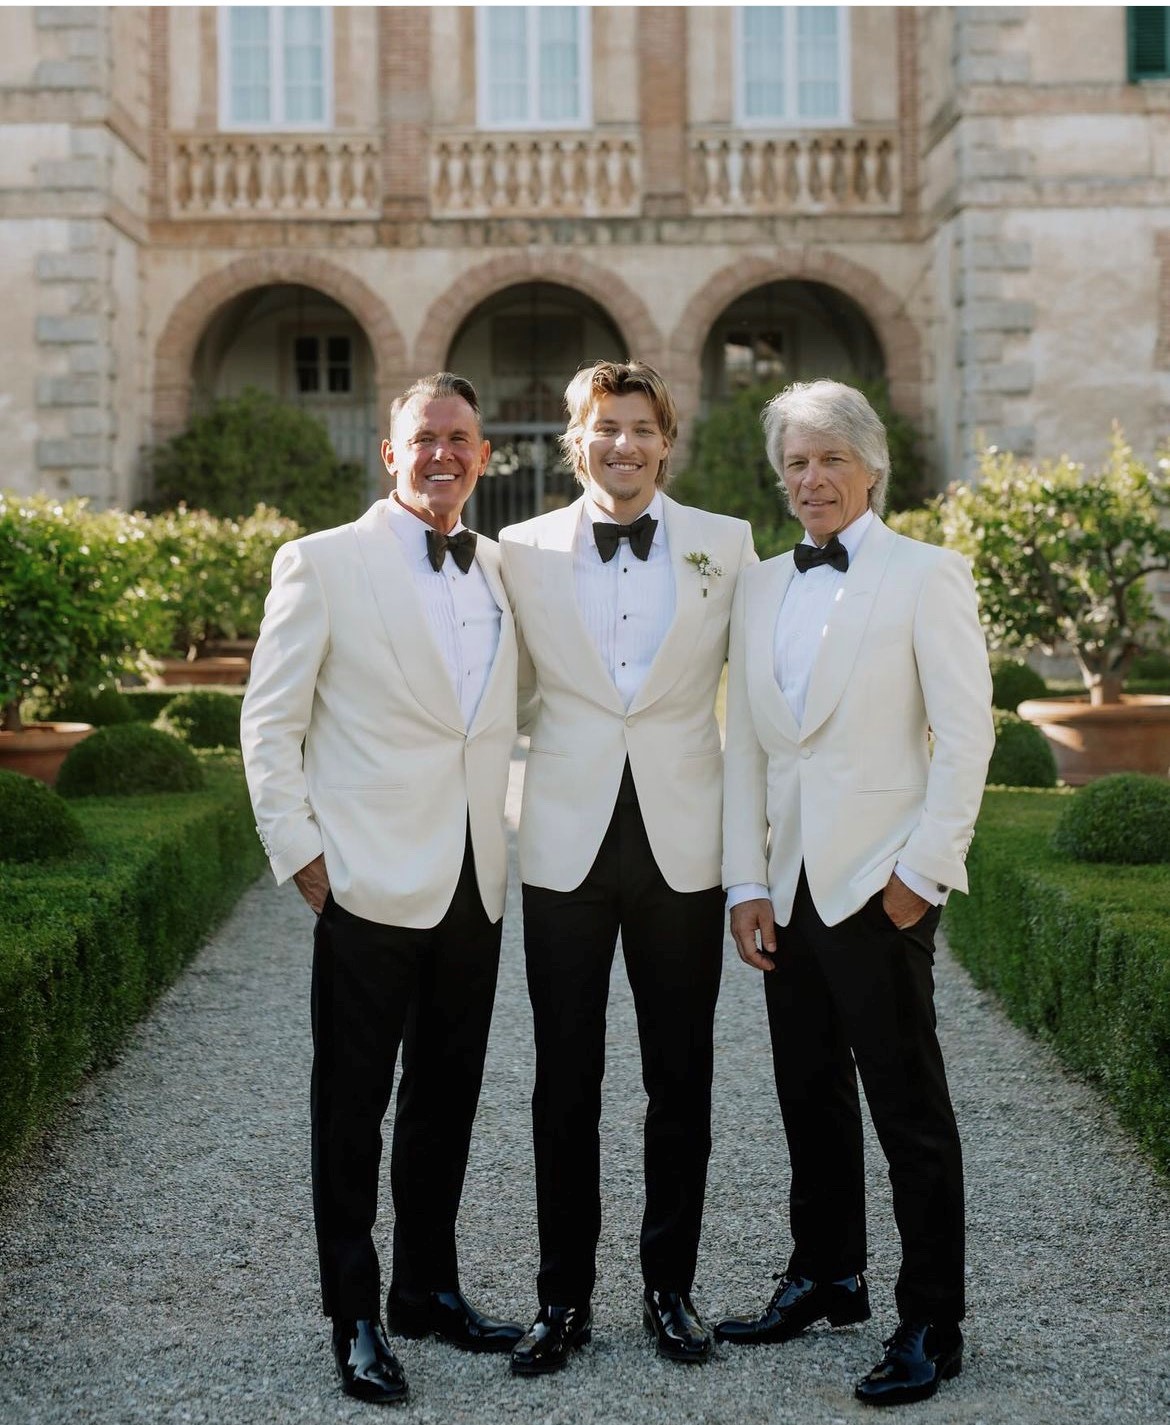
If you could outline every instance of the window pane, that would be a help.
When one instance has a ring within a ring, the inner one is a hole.
[[[1130,6],[1128,10],[1130,53],[1130,79],[1167,77],[1170,72],[1170,11],[1166,7],[1150,6]]]
[[[802,118],[832,119],[839,116],[840,106],[838,79],[838,13],[835,7],[815,8],[800,7],[796,9],[797,28],[798,116]]]
[[[500,6],[486,11],[487,57],[489,88],[487,110],[489,122],[500,124],[514,121],[525,122],[529,119],[527,17],[525,6]]]
[[[773,118],[779,120],[785,117],[784,69],[785,65],[785,7],[744,7],[741,11],[743,27],[744,112],[746,117],[758,119]]]
[[[294,339],[294,360],[297,390],[302,393],[318,391],[320,385],[319,372],[319,345],[317,337],[299,337]]]
[[[285,7],[282,12],[284,24],[284,117],[287,122],[321,123],[324,119],[324,22],[321,7]]]
[[[259,123],[271,120],[270,69],[270,11],[268,7],[231,7],[229,12],[230,118],[236,122]]]
[[[577,119],[580,114],[578,40],[578,12],[576,7],[543,8],[538,11],[539,33],[539,52],[540,118],[546,122]]]

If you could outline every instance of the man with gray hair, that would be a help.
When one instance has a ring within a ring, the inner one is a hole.
[[[965,862],[994,740],[988,663],[971,572],[958,554],[898,535],[882,522],[890,458],[883,424],[860,392],[835,381],[791,385],[763,414],[768,454],[806,537],[794,550],[743,572],[732,616],[725,757],[724,868],[733,937],[743,962],[763,972],[778,1096],[791,1160],[790,1224],[795,1246],[777,1289],[761,1315],[727,1318],[716,1326],[716,1338],[747,1345],[786,1341],[820,1320],[836,1326],[868,1320],[864,1170],[858,1073],[889,1168],[903,1259],[894,1294],[900,1320],[881,1361],[855,1388],[859,1400],[894,1405],[926,1398],[961,1369],[964,1304],[964,1215],[961,1147],[936,1034],[932,971],[935,930],[948,892],[967,889]]]

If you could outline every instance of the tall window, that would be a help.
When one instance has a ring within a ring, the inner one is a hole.
[[[849,120],[848,19],[845,6],[806,7],[742,6],[736,10],[737,120],[744,125],[841,124]]]
[[[477,13],[477,66],[478,122],[482,128],[574,128],[587,126],[591,120],[589,85],[589,11],[585,6],[482,6]]]
[[[1128,74],[1131,82],[1170,77],[1170,8],[1155,6],[1133,6],[1127,8]]]
[[[314,6],[292,7],[221,7],[219,31],[221,128],[322,128],[332,120],[331,15],[327,7]]]

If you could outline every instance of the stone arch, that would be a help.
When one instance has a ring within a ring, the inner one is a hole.
[[[903,310],[903,302],[873,271],[831,252],[780,248],[769,258],[758,257],[731,264],[713,275],[692,298],[670,338],[670,349],[677,354],[673,383],[680,408],[698,411],[701,384],[700,357],[708,332],[725,308],[754,288],[782,280],[810,280],[841,290],[858,304],[874,329],[886,364],[886,375],[893,407],[914,421],[921,419],[923,408],[923,356],[921,335]]]
[[[492,258],[467,271],[427,310],[416,346],[414,367],[420,372],[442,370],[452,343],[464,321],[479,304],[507,287],[537,281],[560,284],[593,299],[608,314],[625,342],[628,354],[660,368],[663,357],[663,336],[642,299],[621,279],[609,271],[581,259],[576,251],[530,249],[521,254]]]
[[[159,441],[183,429],[190,412],[193,365],[197,346],[212,317],[232,299],[252,289],[277,284],[303,285],[319,291],[343,305],[364,328],[374,357],[378,408],[384,410],[390,398],[407,383],[406,348],[400,330],[384,303],[364,281],[327,259],[310,254],[282,251],[267,251],[241,258],[200,279],[172,310],[155,348],[153,410],[154,439]]]

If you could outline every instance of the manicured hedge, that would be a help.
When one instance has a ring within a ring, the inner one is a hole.
[[[203,791],[128,798],[95,798],[71,803],[87,834],[88,849],[50,866],[4,866],[4,893],[0,907],[0,1168],[6,1166],[71,1096],[88,1070],[113,1062],[132,1028],[264,866],[264,856],[256,836],[238,755],[204,754],[207,784]]]
[[[1121,1121],[1164,1172],[1170,1173],[1170,880],[1164,866],[1094,865],[1062,859],[1050,846],[1054,824],[1072,791],[987,790],[968,860],[972,894],[949,899],[944,923],[948,941],[978,984],[995,992],[1012,1020],[1051,1044],[1069,1067],[1097,1084],[1117,1108]]]

